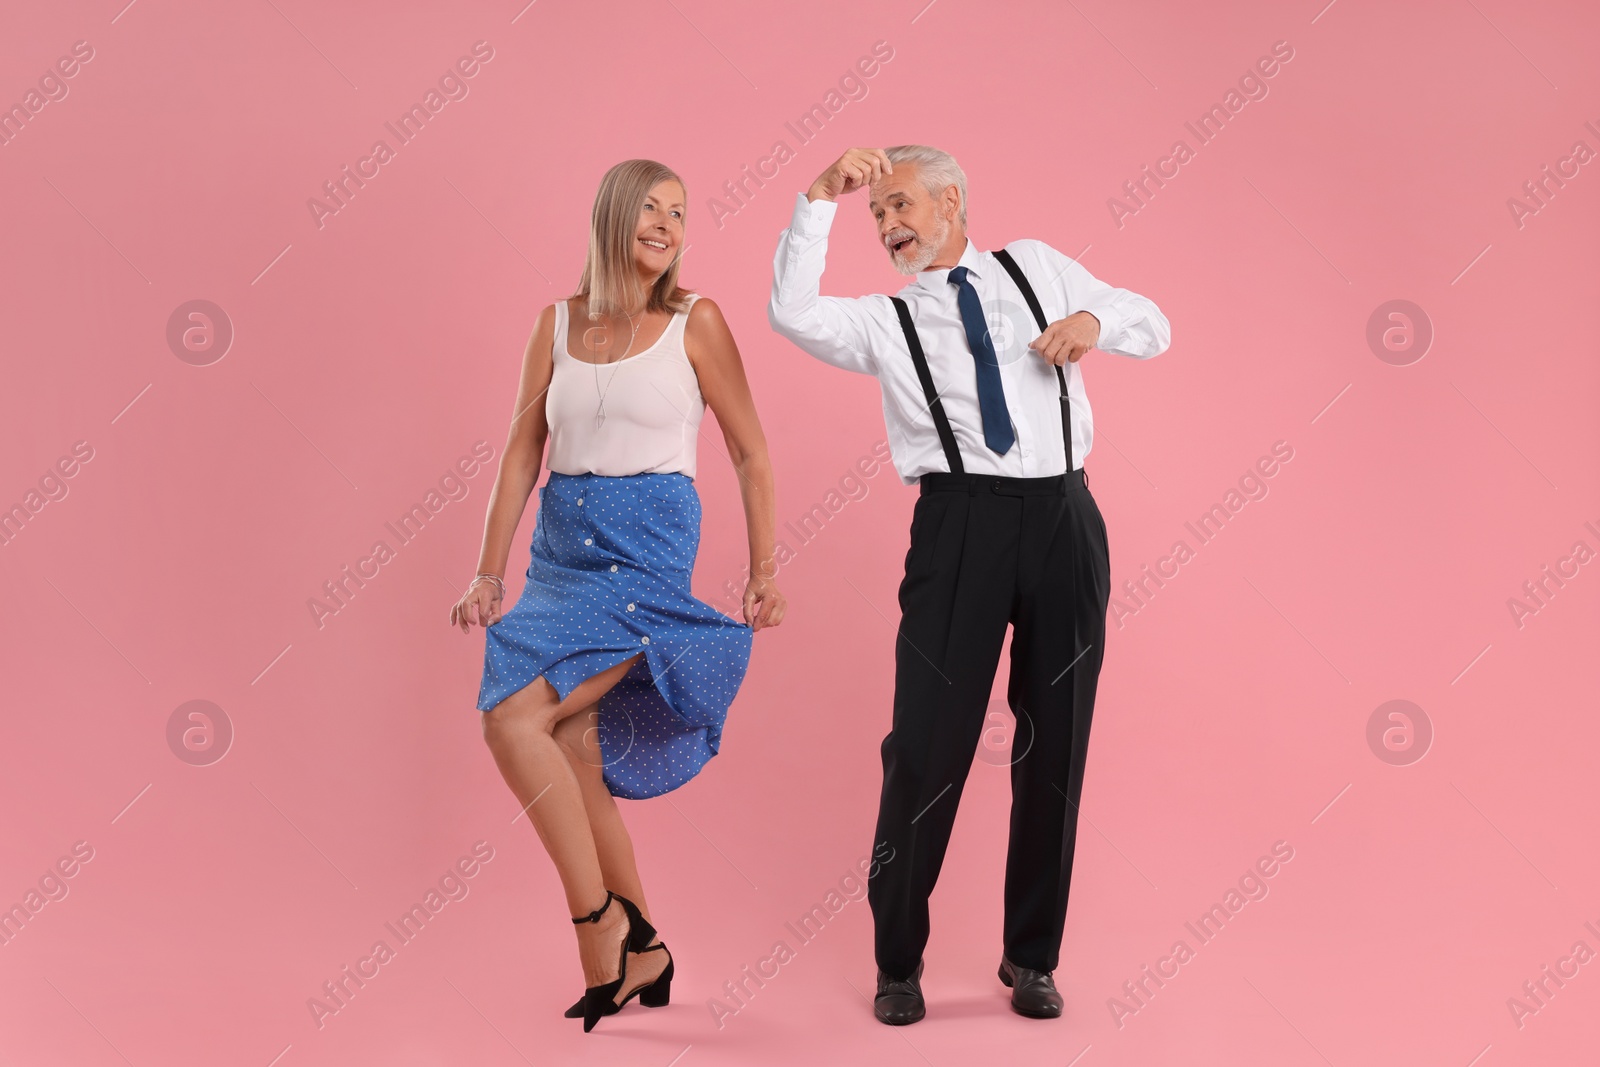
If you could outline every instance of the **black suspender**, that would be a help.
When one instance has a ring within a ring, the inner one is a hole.
[[[964,469],[954,435],[933,382],[930,370],[907,306],[900,297],[892,297],[907,343],[913,364],[927,400],[927,407],[932,417],[951,473],[962,474]],[[1021,291],[1042,333],[1048,328],[1048,323],[1035,294],[1025,275],[1007,250],[1001,249],[992,252]],[[1067,461],[1067,474],[1072,472],[1072,441],[1070,408],[1066,378],[1062,367],[1057,364],[1055,368],[1060,388],[1060,399],[1064,445]]]
[[[928,410],[931,414],[948,463],[950,472],[958,474],[965,473],[954,435],[933,382],[927,361],[908,309],[903,299],[896,297],[890,297],[896,308],[905,335],[912,360],[926,397]]]
[[[993,253],[1003,266],[1021,291],[1042,333],[1048,328],[1048,323],[1034,292],[1025,275],[1007,250],[1003,248]],[[1060,387],[1060,400],[1064,445],[1067,461],[1067,472],[1070,476],[1073,469],[1070,403],[1067,384],[1063,367],[1056,364],[1055,369]]]

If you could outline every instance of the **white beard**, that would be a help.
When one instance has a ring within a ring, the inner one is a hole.
[[[949,235],[950,222],[941,216],[931,237],[927,239],[919,235],[916,241],[919,250],[914,258],[907,259],[896,253],[891,253],[892,262],[898,272],[907,275],[914,275],[924,270],[933,262]]]

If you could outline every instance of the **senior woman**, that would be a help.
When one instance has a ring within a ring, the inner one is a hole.
[[[477,575],[449,615],[453,626],[485,626],[486,650],[479,700],[485,739],[508,786],[526,811],[559,874],[577,935],[586,993],[566,1014],[583,1018],[585,1032],[635,996],[650,1007],[668,1002],[674,963],[651,923],[629,835],[613,797],[654,797],[685,784],[718,752],[724,719],[748,667],[753,632],[781,623],[787,605],[773,582],[774,484],[766,444],[735,342],[716,304],[677,286],[684,237],[686,188],[675,172],[652,160],[628,160],[608,170],[594,200],[588,256],[577,293],[541,311],[526,350],[510,430],[490,499]],[[689,584],[699,541],[701,505],[694,483],[699,424],[706,407],[714,411],[739,477],[751,558],[741,624],[693,597]],[[548,447],[549,482],[540,489],[525,590],[503,615],[504,573],[512,540]]]

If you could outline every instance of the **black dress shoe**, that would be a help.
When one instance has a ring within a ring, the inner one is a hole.
[[[903,1025],[915,1023],[925,1016],[925,1005],[919,982],[923,971],[923,964],[920,960],[915,970],[909,978],[901,980],[890,978],[880,968],[877,978],[877,991],[874,1003],[874,1014],[879,1021],[889,1025]]]
[[[1043,972],[1015,966],[1003,956],[999,972],[1001,982],[1012,989],[1011,1003],[1013,1010],[1022,1015],[1035,1018],[1057,1018],[1062,1015],[1063,1001],[1053,982],[1050,972]]]

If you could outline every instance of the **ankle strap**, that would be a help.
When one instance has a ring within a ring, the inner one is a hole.
[[[578,925],[586,923],[597,923],[603,914],[608,908],[614,898],[614,894],[608,890],[605,902],[597,909],[585,916],[572,918],[573,924]]]

